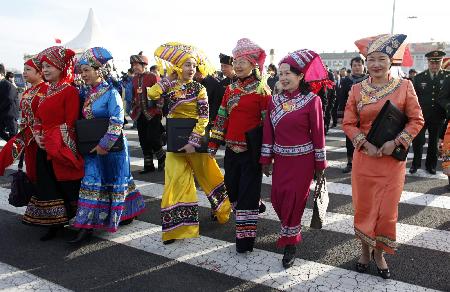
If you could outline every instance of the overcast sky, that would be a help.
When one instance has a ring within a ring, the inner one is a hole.
[[[106,39],[105,46],[111,50],[119,63],[125,63],[129,56],[143,50],[150,58],[158,45],[170,41],[178,41],[190,43],[204,50],[212,61],[218,65],[218,53],[230,53],[239,38],[248,37],[264,48],[268,54],[270,49],[275,49],[275,60],[277,61],[290,51],[303,48],[313,49],[320,53],[329,52],[355,51],[354,40],[364,37],[390,32],[393,0],[316,0],[312,1],[294,0],[230,0],[226,1],[202,0],[173,0],[169,1],[119,0],[2,0],[0,12],[0,62],[11,68],[22,69],[23,53],[36,53],[49,46],[54,45],[54,37],[60,38],[64,44],[73,39],[81,30],[86,20],[89,8],[93,8],[95,14],[100,23]],[[397,0],[394,33],[406,33],[408,42],[450,41],[449,22],[450,0]]]

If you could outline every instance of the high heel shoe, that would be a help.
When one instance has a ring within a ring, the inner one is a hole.
[[[68,241],[68,243],[73,244],[78,244],[82,242],[91,238],[92,237],[93,231],[92,229],[81,229],[78,233],[76,237],[73,239]]]
[[[133,217],[125,220],[123,220],[119,222],[119,226],[123,226],[131,224],[137,217]]]
[[[374,251],[373,249],[372,253],[372,257],[374,260],[377,267],[377,269],[378,275],[384,279],[390,279],[391,275],[389,268],[384,269],[380,269],[377,264],[375,260]]]
[[[369,249],[369,262],[366,264],[362,264],[364,263],[357,262],[355,266],[355,270],[360,273],[364,273],[368,270],[370,261],[374,258],[373,254],[374,254],[372,250],[371,254]]]
[[[385,269],[381,269],[377,267],[378,275],[384,279],[390,279],[391,276],[389,268]]]
[[[62,229],[60,228],[62,227],[49,227],[49,228],[46,234],[43,235],[40,239],[40,241],[47,241],[52,239],[56,237],[58,230]]]
[[[287,245],[284,250],[284,255],[282,260],[282,264],[285,269],[292,267],[295,261],[296,247],[295,245]]]

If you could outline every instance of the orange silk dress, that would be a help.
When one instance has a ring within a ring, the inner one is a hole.
[[[447,129],[445,135],[443,143],[442,151],[443,151],[442,155],[443,165],[443,173],[450,177],[450,123],[448,123]]]
[[[372,124],[385,102],[389,100],[408,116],[408,122],[404,129],[395,139],[396,145],[400,143],[407,148],[424,125],[423,115],[413,85],[409,80],[403,79],[390,78],[388,83],[384,87],[376,88],[371,83],[371,77],[353,86],[350,91],[344,114],[343,127],[345,133],[353,143],[355,150],[353,157],[352,182],[352,199],[354,211],[354,227],[356,236],[371,246],[392,254],[396,248],[396,226],[398,215],[398,205],[403,188],[405,179],[406,161],[399,161],[390,156],[370,157],[361,151],[361,147],[365,141]]]

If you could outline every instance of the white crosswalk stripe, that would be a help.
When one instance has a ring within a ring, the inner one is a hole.
[[[385,281],[378,277],[367,274],[362,274],[341,268],[300,259],[290,269],[284,270],[279,262],[280,255],[272,252],[256,249],[249,255],[237,254],[233,243],[202,236],[198,238],[179,241],[167,246],[161,244],[161,226],[141,221],[137,221],[131,225],[121,228],[115,233],[97,233],[98,237],[150,253],[159,255],[192,265],[274,288],[283,290],[287,289],[297,291],[313,290],[328,291],[339,289],[346,291],[355,290],[361,291],[374,290],[405,291],[434,291],[423,287],[393,280]],[[0,209],[23,214],[25,208],[16,208],[0,203]],[[6,190],[0,188],[0,202],[4,202]]]
[[[410,280],[404,282],[397,280],[384,280],[373,274],[360,274],[349,269],[322,263],[314,257],[310,260],[298,258],[294,266],[287,270],[283,269],[280,262],[282,254],[270,251],[264,247],[246,255],[236,253],[234,243],[222,238],[206,233],[198,238],[179,241],[167,246],[161,244],[161,226],[153,218],[150,222],[136,221],[132,225],[122,227],[115,233],[95,232],[96,236],[112,244],[117,244],[138,250],[143,253],[161,256],[176,262],[180,262],[246,281],[242,287],[253,287],[258,284],[281,290],[306,291],[436,291],[413,283],[417,282]],[[436,253],[444,257],[448,255],[450,248],[450,231],[446,227],[430,224],[434,228],[416,225],[424,223],[414,221],[397,222],[397,240],[400,245],[408,249],[419,250],[418,254],[424,251]],[[0,291],[71,291],[66,288],[34,275],[32,271],[22,270],[7,263],[0,262]],[[401,198],[400,213],[403,207],[419,206],[424,209],[432,207],[441,212],[450,212],[450,196],[408,191],[403,191]],[[348,238],[354,238],[353,217],[350,210],[343,214],[329,211],[327,215],[322,231],[344,235]],[[333,135],[327,137],[327,151],[335,157],[339,156],[338,160],[328,160],[329,168],[340,169],[346,167],[345,154],[345,137],[341,129],[333,128],[328,132]],[[161,199],[164,188],[163,182],[144,181],[134,180],[141,192],[155,208],[155,200]],[[330,180],[327,185],[330,196],[330,204],[333,204],[333,195],[348,202],[351,195],[351,185],[341,180]],[[420,168],[414,176],[406,172],[408,178],[416,178],[420,181],[407,182],[413,184],[432,181],[439,182],[447,181],[447,176],[440,172],[432,176]],[[5,182],[0,189],[0,210],[20,214],[24,214],[25,208],[16,208],[9,205],[7,199],[9,191]],[[264,200],[268,210],[261,215],[264,224],[272,226],[279,224],[278,218],[269,200]],[[137,130],[127,130],[129,146],[134,155],[140,147],[137,137]],[[209,202],[202,190],[197,190],[200,207],[210,208]],[[311,208],[306,208],[302,220],[302,226],[308,227],[313,213]],[[143,158],[131,156],[130,161],[132,166],[143,167]],[[258,234],[257,241],[263,241],[274,234],[264,234],[258,224]],[[216,156],[220,162],[225,154],[224,149],[219,149]],[[217,225],[217,229],[222,228],[224,233],[234,234],[234,230]],[[263,183],[270,186],[273,179],[264,177]],[[0,148],[6,143],[0,139]],[[17,169],[16,162],[10,169]],[[340,243],[336,243],[335,249],[339,249]],[[355,259],[347,256],[349,262]],[[344,179],[349,182],[349,174]],[[425,192],[433,192],[431,187]],[[315,187],[312,183],[311,190]]]
[[[407,204],[442,208],[446,209],[450,209],[450,197],[446,196],[440,196],[429,194],[420,193],[404,191],[403,190],[400,202]],[[329,193],[352,196],[351,185],[339,183],[327,182]],[[130,157],[130,161],[131,165],[138,166],[143,166],[143,159],[134,157]],[[268,184],[272,184],[272,178],[270,177],[263,176],[263,183]],[[312,185],[310,190],[314,190],[314,185]],[[221,168],[223,174],[225,169]]]
[[[17,291],[15,292],[25,291],[38,291],[61,292],[67,292],[71,291],[44,279],[38,277],[26,271],[18,269],[9,265],[0,262],[0,291],[10,292]]]

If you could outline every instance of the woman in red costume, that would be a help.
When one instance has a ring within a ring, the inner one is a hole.
[[[38,58],[31,58],[24,63],[24,70],[23,75],[26,81],[31,84],[31,87],[24,92],[20,102],[20,106],[22,113],[19,133],[15,136],[5,145],[0,153],[0,175],[4,175],[5,168],[13,164],[16,159],[21,155],[24,155],[27,176],[34,184],[36,181],[36,159],[37,145],[33,137],[32,128],[34,122],[34,118],[39,102],[45,95],[49,86],[44,82],[43,77],[41,64]]]
[[[44,77],[50,84],[46,94],[39,104],[34,119],[33,135],[38,146],[36,157],[36,195],[31,198],[22,221],[29,224],[49,227],[48,232],[40,239],[44,241],[54,238],[59,230],[75,215],[81,178],[84,174],[84,167],[82,157],[78,154],[76,149],[74,125],[79,116],[79,109],[80,103],[78,91],[72,84],[73,78],[73,63],[74,51],[60,46],[53,46],[40,53],[40,60],[42,64]]]

